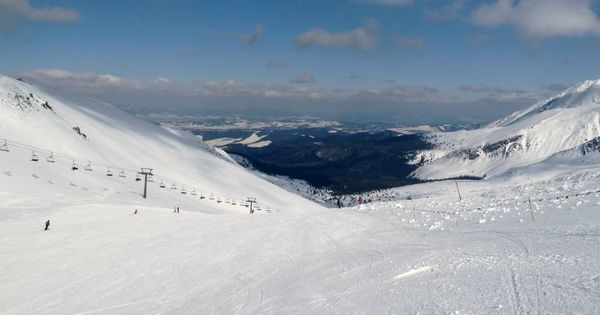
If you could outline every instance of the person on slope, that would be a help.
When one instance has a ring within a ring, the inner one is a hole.
[[[338,208],[341,208],[342,206],[341,197],[338,197],[337,200],[337,204]]]
[[[359,205],[361,205],[363,203],[363,199],[361,195],[360,197],[359,195],[358,200]]]
[[[47,220],[45,224],[45,229],[43,230],[48,230],[50,225],[50,220]]]

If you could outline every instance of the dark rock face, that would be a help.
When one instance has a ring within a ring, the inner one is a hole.
[[[594,152],[600,152],[600,137],[598,137],[588,141],[580,146],[581,153],[584,155]]]
[[[448,155],[449,158],[461,158],[465,159],[474,160],[478,158],[483,155],[491,157],[503,156],[501,157],[505,158],[509,157],[519,151],[523,150],[523,145],[517,141],[522,139],[523,135],[518,135],[512,137],[489,144],[485,144],[485,145],[453,152]]]

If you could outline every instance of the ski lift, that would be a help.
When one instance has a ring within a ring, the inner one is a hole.
[[[212,193],[209,197],[209,200],[214,200],[215,199],[213,194]]]
[[[126,175],[124,169],[121,169],[123,170],[119,173],[119,177],[124,178],[126,178]]]
[[[88,161],[88,164],[84,167],[85,171],[92,171],[91,163],[92,162]]]
[[[110,167],[107,168],[106,176],[112,177],[113,175],[113,173],[110,169]]]
[[[138,174],[136,174],[135,182],[136,181],[141,181],[141,176]]]
[[[222,201],[220,197],[217,198],[217,203],[221,203]]]
[[[166,186],[162,180],[161,179],[160,188],[165,188]]]
[[[226,198],[225,201],[226,204],[229,204],[230,202],[229,198]]]
[[[191,195],[192,195],[196,196],[197,194],[196,190],[194,189],[196,188],[194,188],[191,193]]]
[[[237,204],[235,200],[232,200],[231,203],[232,205],[236,205]]]
[[[76,163],[75,164],[75,160],[73,160],[71,169],[74,171],[75,171],[79,169]],[[87,166],[86,169],[87,171]]]
[[[172,191],[173,190],[176,190],[177,188],[176,184],[174,182],[171,186]]]
[[[200,199],[205,199],[205,196],[202,192],[200,195]]]
[[[55,159],[53,154],[51,151],[51,154],[46,158],[48,159],[46,159],[48,163],[55,163]]]
[[[1,145],[0,146],[0,151],[7,152],[9,152],[10,151],[8,147],[7,140],[5,139],[3,144]]]
[[[35,154],[35,151],[33,151],[31,159],[31,161],[35,162],[39,161],[39,157]]]
[[[186,192],[185,188],[182,187],[181,194],[187,194],[187,190]]]

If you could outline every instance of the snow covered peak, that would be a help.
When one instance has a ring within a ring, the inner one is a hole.
[[[478,177],[499,175],[511,169],[539,163],[560,152],[572,149],[600,136],[600,80],[589,80],[576,85],[549,99],[539,102],[524,110],[516,112],[483,128],[467,131],[432,135],[430,139],[436,143],[436,149],[424,152],[417,156],[416,161],[432,161],[423,166],[414,173],[417,177],[431,179],[465,176],[473,176]]]
[[[570,87],[553,97],[540,101],[525,109],[514,113],[506,117],[488,124],[488,127],[504,127],[518,122],[536,115],[540,113],[557,109],[591,106],[596,107],[600,104],[600,79],[596,80],[588,80]]]

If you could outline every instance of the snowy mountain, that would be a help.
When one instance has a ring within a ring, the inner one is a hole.
[[[380,201],[341,209],[325,209],[252,175],[220,152],[198,141],[195,137],[141,121],[106,104],[90,99],[69,100],[51,95],[27,83],[0,76],[0,314],[469,314],[600,313],[600,262],[596,249],[600,239],[600,191],[598,187],[600,163],[574,165],[572,159],[585,153],[586,160],[598,150],[598,141],[593,139],[552,156],[553,167],[527,166],[509,175],[481,181],[431,182],[388,190]],[[140,198],[142,184],[134,179],[139,167],[154,167],[154,181],[150,183],[148,200]],[[262,209],[252,216],[239,202],[246,196],[256,197]],[[181,206],[181,213],[174,213],[173,206]],[[50,220],[49,230],[44,230],[45,220]],[[295,187],[282,181],[277,186]]]
[[[487,177],[499,175],[512,169],[540,163],[558,153],[576,148],[587,143],[591,146],[600,135],[600,80],[586,81],[570,88],[552,98],[539,102],[528,108],[491,123],[483,128],[473,130],[430,134],[427,139],[434,144],[435,149],[420,152],[412,162],[423,165],[413,174],[419,178],[426,179],[436,179],[466,176]]]
[[[9,202],[14,206],[29,204],[34,200],[40,204],[61,203],[67,198],[76,198],[82,202],[97,201],[142,202],[139,194],[143,189],[141,182],[135,182],[136,173],[141,167],[153,168],[154,180],[150,185],[147,203],[172,207],[181,204],[211,212],[247,212],[246,208],[238,205],[248,197],[254,197],[259,202],[275,210],[302,211],[321,208],[315,204],[275,186],[255,176],[236,164],[223,152],[201,142],[191,134],[163,128],[146,122],[125,113],[109,105],[93,99],[68,99],[51,95],[29,83],[0,75],[0,143],[8,152],[0,151],[0,162],[3,179],[0,183],[0,190],[3,194],[0,204]],[[222,199],[221,204],[207,202],[211,194],[215,200]],[[230,204],[231,200],[237,200],[235,208]],[[77,171],[72,170],[73,165],[78,167]],[[34,156],[40,161],[31,161]],[[53,164],[46,159],[54,160]]]

